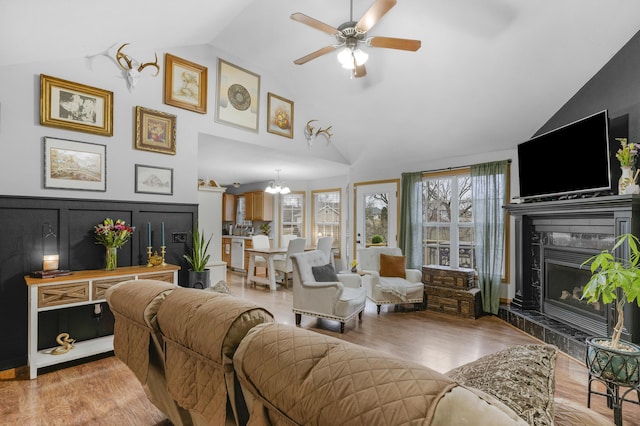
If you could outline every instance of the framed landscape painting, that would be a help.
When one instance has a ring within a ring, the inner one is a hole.
[[[189,61],[167,53],[165,56],[165,78],[164,103],[170,105],[200,113],[206,113],[207,107],[207,68]]]
[[[258,132],[259,109],[260,101],[259,97],[260,89],[260,76],[223,60],[218,57],[218,65],[215,121],[224,124],[256,132]]]
[[[135,192],[138,193],[173,195],[173,168],[167,168],[135,164]]]
[[[276,134],[290,138],[293,138],[293,123],[294,105],[293,101],[286,99],[269,92],[268,95],[268,110],[267,115],[268,119],[267,126],[267,131]]]
[[[45,75],[40,75],[41,90],[40,105],[40,125],[55,127],[107,136],[113,136],[113,92]]]
[[[106,191],[106,145],[67,140],[49,137],[44,137],[44,188],[98,191]]]
[[[136,149],[168,154],[175,155],[176,151],[176,115],[174,115],[137,106],[136,109],[136,132],[135,145]]]

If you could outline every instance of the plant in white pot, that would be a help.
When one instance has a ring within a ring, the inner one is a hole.
[[[613,330],[611,338],[594,337],[587,339],[587,364],[592,374],[617,383],[634,386],[640,382],[640,346],[625,341],[621,339],[624,326],[624,308],[626,304],[636,302],[640,308],[640,240],[632,234],[623,234],[618,237],[611,251],[605,250],[585,261],[582,265],[589,264],[592,275],[590,279],[584,287],[582,298],[591,303],[600,301],[605,304],[610,304],[616,301],[615,306],[617,314],[617,320]],[[626,249],[626,258],[615,257],[616,249]]]
[[[210,286],[210,270],[205,268],[211,256],[207,253],[212,237],[211,235],[206,241],[203,234],[198,230],[197,223],[192,233],[192,249],[190,254],[188,253],[183,255],[190,267],[189,272],[189,287],[196,288],[206,288]]]

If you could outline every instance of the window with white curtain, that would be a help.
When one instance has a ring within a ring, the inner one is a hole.
[[[294,235],[298,237],[305,237],[304,221],[305,201],[305,192],[292,192],[288,194],[280,194],[280,211],[281,219],[280,240],[281,242],[284,235]]]
[[[333,247],[339,256],[340,251],[341,207],[341,193],[340,189],[329,189],[325,190],[312,191],[312,232],[314,243],[318,238],[328,236],[333,237]]]

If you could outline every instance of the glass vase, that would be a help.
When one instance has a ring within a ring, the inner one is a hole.
[[[105,269],[109,271],[116,270],[117,268],[117,248],[115,247],[105,247],[106,249],[106,267]]]

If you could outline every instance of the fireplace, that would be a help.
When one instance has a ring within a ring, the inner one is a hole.
[[[541,312],[546,315],[595,335],[607,335],[609,326],[608,322],[610,306],[598,302],[589,304],[582,296],[582,289],[591,277],[591,273],[588,265],[581,267],[584,262],[600,251],[567,247],[543,246],[541,252],[543,268],[541,272],[542,277]]]
[[[617,316],[614,305],[589,305],[580,300],[580,292],[591,276],[589,268],[579,266],[587,259],[605,249],[611,249],[617,236],[627,233],[640,234],[640,195],[608,195],[579,198],[577,197],[506,205],[505,209],[513,216],[515,228],[515,295],[509,304],[501,305],[499,316],[509,323],[543,341],[557,346],[564,352],[578,359],[584,359],[586,354],[585,338],[610,335]],[[625,322],[623,330],[623,339],[640,344],[640,308],[635,304],[626,304],[625,309]]]

